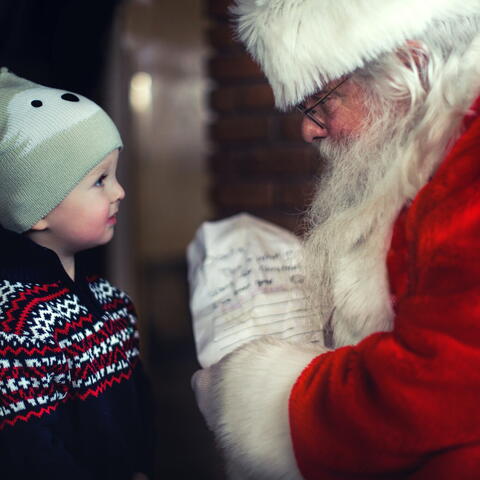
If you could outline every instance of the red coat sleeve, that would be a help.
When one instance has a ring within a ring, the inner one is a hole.
[[[291,392],[289,410],[293,447],[300,470],[306,479],[428,478],[472,478],[467,472],[480,472],[480,417],[478,413],[480,395],[480,210],[480,119],[470,120],[468,127],[427,186],[419,193],[406,215],[404,227],[406,283],[403,294],[398,300],[393,332],[373,334],[354,347],[345,347],[318,357],[304,370]]]

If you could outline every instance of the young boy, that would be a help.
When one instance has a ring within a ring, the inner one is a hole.
[[[3,68],[0,73],[0,295],[0,476],[2,480],[46,479],[93,480],[129,480],[151,476],[152,442],[151,426],[153,422],[145,381],[139,360],[138,337],[134,307],[128,297],[105,280],[93,275],[79,263],[76,254],[80,251],[108,243],[113,236],[116,217],[124,192],[116,177],[117,155],[123,143],[114,124],[103,110],[85,97],[61,90],[48,88],[18,77]]]

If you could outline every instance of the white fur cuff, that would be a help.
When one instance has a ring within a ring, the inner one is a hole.
[[[298,470],[293,451],[291,440],[288,405],[291,389],[304,368],[317,356],[326,350],[319,347],[294,344],[285,341],[269,338],[262,338],[241,348],[228,357],[221,369],[221,378],[217,384],[218,399],[221,415],[219,428],[217,432],[219,441],[225,452],[231,478],[263,480],[294,480],[302,478]]]

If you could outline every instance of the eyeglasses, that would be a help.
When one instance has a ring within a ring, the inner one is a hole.
[[[348,75],[347,77],[343,78],[339,83],[319,98],[317,98],[314,96],[309,97],[303,102],[296,106],[297,110],[307,117],[314,123],[321,128],[325,130],[326,125],[322,122],[315,116],[317,112],[316,112],[315,108],[320,105],[325,103],[329,96],[334,92],[350,78]],[[313,104],[310,103],[313,102]]]

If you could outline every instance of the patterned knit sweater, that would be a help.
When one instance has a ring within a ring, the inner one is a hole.
[[[77,262],[75,283],[68,277],[55,254],[20,235],[0,229],[0,352],[0,478],[4,480],[43,479],[75,479],[130,480],[135,472],[151,473],[150,465],[152,438],[149,426],[153,423],[147,386],[139,362],[139,349],[134,308],[128,297],[105,280],[85,273]]]

